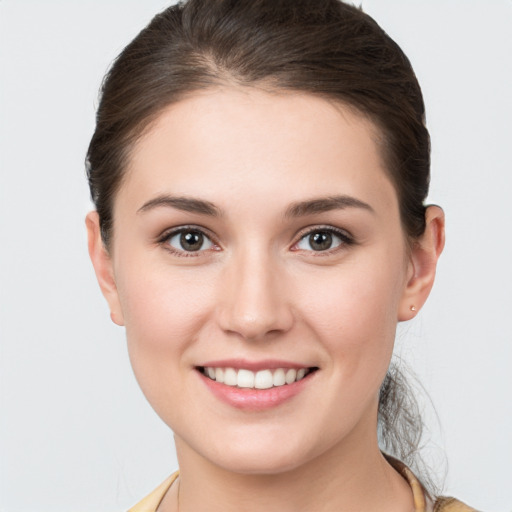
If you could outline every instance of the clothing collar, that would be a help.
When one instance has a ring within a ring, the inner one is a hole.
[[[385,454],[386,459],[393,467],[409,484],[413,493],[414,507],[414,512],[433,512],[433,505],[426,495],[424,488],[420,482],[409,468],[400,461]],[[149,495],[127,512],[156,512],[158,507],[166,493],[179,476],[179,470],[168,478]]]

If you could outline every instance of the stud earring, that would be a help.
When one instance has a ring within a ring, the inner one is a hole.
[[[416,308],[413,304],[412,306],[411,304],[410,309],[412,312],[416,312],[417,309]]]

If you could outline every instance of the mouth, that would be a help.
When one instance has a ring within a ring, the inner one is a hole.
[[[206,377],[211,380],[224,385],[241,389],[248,389],[265,390],[290,385],[300,381],[312,373],[318,370],[318,367],[282,368],[266,368],[256,371],[244,368],[239,368],[216,366],[199,366],[195,368]]]
[[[207,363],[203,366],[195,366],[197,374],[212,394],[224,403],[236,409],[248,411],[264,411],[278,406],[288,401],[303,391],[313,380],[319,368],[296,365],[273,361],[265,363],[254,363],[230,361],[226,362]]]

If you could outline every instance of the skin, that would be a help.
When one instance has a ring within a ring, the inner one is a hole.
[[[149,402],[174,432],[180,468],[179,494],[181,512],[196,510],[295,511],[409,511],[413,509],[410,487],[384,460],[378,448],[376,431],[378,392],[391,358],[397,322],[411,319],[425,302],[433,283],[436,264],[444,243],[443,210],[429,206],[425,235],[410,245],[401,226],[396,192],[384,169],[373,124],[352,110],[313,96],[226,87],[196,94],[166,109],[133,149],[124,181],[115,199],[113,240],[107,252],[101,241],[96,211],[87,216],[90,255],[114,322],[126,326],[129,354],[136,377]],[[262,411],[239,410],[218,400],[205,386],[195,367],[203,362],[228,358],[283,359],[320,368],[298,395],[276,407]],[[204,231],[212,242],[192,254],[180,249],[179,236],[162,241],[162,235],[174,228],[191,225]],[[370,207],[348,206],[317,212],[289,212],[297,203],[336,196],[350,196]],[[163,197],[195,198],[210,203],[222,213],[216,216],[153,202]],[[313,251],[306,230],[340,229],[353,243],[334,235],[333,249]],[[167,493],[159,511],[177,510],[177,484]]]

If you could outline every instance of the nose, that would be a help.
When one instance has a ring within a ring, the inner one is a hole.
[[[233,258],[223,274],[218,305],[218,317],[220,326],[223,331],[231,334],[235,334],[246,340],[258,340],[272,338],[286,332],[292,327],[294,319],[291,305],[288,299],[289,291],[286,285],[286,278],[282,268],[267,253],[247,250],[245,254]]]

